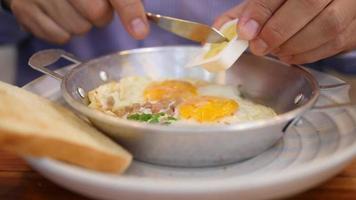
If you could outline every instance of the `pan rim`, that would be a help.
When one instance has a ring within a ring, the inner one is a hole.
[[[174,134],[181,133],[199,133],[204,132],[208,133],[220,131],[228,132],[243,131],[273,126],[288,122],[302,115],[314,106],[320,94],[319,86],[317,81],[311,73],[302,66],[298,65],[289,65],[289,67],[294,67],[302,73],[311,85],[312,91],[311,98],[306,101],[302,106],[268,119],[264,119],[251,121],[228,125],[217,124],[207,125],[203,126],[199,124],[195,125],[176,125],[172,124],[167,126],[137,122],[114,117],[88,107],[82,103],[80,103],[73,98],[66,89],[66,83],[68,82],[68,78],[82,68],[86,67],[86,63],[106,57],[109,57],[115,55],[125,55],[135,53],[143,53],[155,51],[160,51],[172,48],[198,48],[196,46],[177,45],[179,46],[151,47],[141,48],[117,52],[103,56],[81,63],[69,71],[64,77],[61,83],[61,91],[65,100],[72,108],[88,118],[103,122],[118,128],[123,127],[129,127],[144,131],[148,133],[159,131],[165,131],[168,135],[171,130]],[[282,62],[270,57],[264,57],[265,59],[284,64]]]

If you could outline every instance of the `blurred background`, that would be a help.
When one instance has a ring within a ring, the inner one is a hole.
[[[15,82],[16,64],[16,56],[17,58],[15,47],[12,45],[0,45],[0,81],[3,81],[9,83],[13,83]]]

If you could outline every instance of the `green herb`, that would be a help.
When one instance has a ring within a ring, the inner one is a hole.
[[[150,118],[149,123],[159,123],[160,119],[160,115],[158,114],[153,114],[151,120]]]
[[[153,118],[147,122],[151,123],[159,123],[159,118],[155,117]]]
[[[127,119],[137,121],[147,122],[148,121],[153,117],[152,114],[146,114],[144,113],[140,114],[136,113],[136,114],[129,115],[127,118]]]
[[[150,114],[142,113],[134,113],[136,114],[132,114],[127,117],[128,120],[132,120],[136,121],[152,123],[153,124],[160,123],[167,125],[172,123],[172,121],[177,121],[177,118],[169,116],[167,117],[163,117],[167,114],[165,113]]]
[[[152,120],[153,115],[152,117],[152,114],[146,114],[144,113],[140,115],[140,121],[148,122],[151,118]]]
[[[131,114],[133,115],[129,115],[127,118],[127,119],[132,120],[139,121],[140,117],[140,115],[138,114]]]

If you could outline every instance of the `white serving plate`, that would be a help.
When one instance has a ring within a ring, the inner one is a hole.
[[[300,123],[288,131],[281,141],[273,147],[257,157],[241,162],[225,166],[209,168],[176,168],[147,164],[135,160],[125,175],[105,174],[70,165],[66,163],[45,158],[25,158],[31,166],[44,176],[67,189],[80,193],[86,196],[101,199],[143,199],[147,200],[174,199],[202,199],[206,200],[217,199],[271,199],[290,196],[311,188],[317,185],[340,172],[346,165],[352,161],[356,154],[356,108],[330,110],[326,112],[310,112],[302,118]],[[65,100],[61,98],[59,81],[46,76],[44,76],[23,87],[28,90],[63,104]],[[348,86],[341,89],[325,92],[319,102],[334,101],[348,101]],[[334,83],[340,82],[336,78],[319,73],[315,73],[321,84]]]

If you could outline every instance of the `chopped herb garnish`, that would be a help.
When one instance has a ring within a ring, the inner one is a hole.
[[[131,114],[133,115],[129,115],[127,118],[127,119],[132,120],[139,121],[140,117],[140,115],[138,114]]]
[[[161,123],[167,125],[172,123],[172,121],[177,121],[177,118],[169,116],[166,117],[166,113],[161,113],[154,114],[138,113],[132,114],[128,116],[127,117],[128,120],[131,120],[143,122],[154,123],[152,124]]]
[[[147,122],[151,123],[159,123],[159,118],[152,118],[152,119]]]
[[[140,115],[140,121],[142,121],[146,122],[150,120],[150,118],[151,120],[153,116],[151,115],[153,114],[146,114],[144,113]]]
[[[130,115],[126,118],[130,120],[141,121],[146,122],[150,120],[152,118],[152,114],[144,114],[146,113],[138,114],[137,113],[135,114]]]

